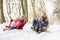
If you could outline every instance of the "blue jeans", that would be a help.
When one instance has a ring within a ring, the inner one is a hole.
[[[41,22],[34,19],[33,22],[33,26],[39,28],[41,28],[42,23]]]
[[[33,22],[33,26],[38,28],[39,29],[44,28],[42,27],[47,27],[48,25],[48,21],[46,21],[43,23],[40,21],[34,19]]]
[[[48,25],[48,21],[46,21],[43,23],[42,24],[43,27],[47,27]]]

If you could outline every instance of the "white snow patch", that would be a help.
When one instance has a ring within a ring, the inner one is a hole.
[[[5,32],[1,30],[4,28],[5,22],[4,24],[0,24],[0,40],[60,40],[60,25],[56,24],[52,25],[50,25],[48,29],[49,29],[49,32],[43,32],[39,34],[38,34],[29,28],[32,26],[32,25],[28,23],[24,26],[23,30],[19,30],[13,29],[15,30],[5,31]]]

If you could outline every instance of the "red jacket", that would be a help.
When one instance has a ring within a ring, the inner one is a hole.
[[[25,18],[22,24],[20,22],[16,27],[16,29],[23,29],[23,28],[26,23],[26,19]]]
[[[23,28],[26,23],[26,19],[24,19],[23,23],[20,22],[17,26],[16,24],[16,29],[23,29]],[[5,25],[7,26],[5,27],[9,29],[11,26],[11,22],[12,22],[11,20],[9,26]]]

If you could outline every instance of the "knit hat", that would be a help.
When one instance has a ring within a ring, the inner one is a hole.
[[[25,18],[25,16],[23,15],[19,18]]]

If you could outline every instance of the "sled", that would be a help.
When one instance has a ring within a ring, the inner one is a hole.
[[[31,27],[31,29],[39,34],[42,32],[46,32],[47,31],[47,27],[44,27],[40,29],[38,29],[35,27]]]

